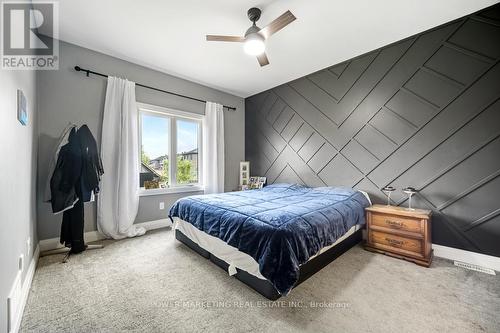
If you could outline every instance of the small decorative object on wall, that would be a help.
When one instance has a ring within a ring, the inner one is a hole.
[[[28,112],[27,101],[25,96],[22,90],[18,89],[17,92],[17,116],[18,120],[22,125],[26,126],[28,123]]]
[[[240,162],[240,186],[242,190],[247,188],[242,188],[245,187],[243,186],[248,187],[249,182],[250,168],[250,162],[246,161],[242,161],[244,162]]]
[[[249,184],[249,188],[252,189],[259,189],[263,188],[267,180],[267,178],[265,177],[250,177]]]
[[[408,204],[409,202],[408,210],[414,210],[411,205],[412,196],[416,193],[419,192],[413,187],[409,186],[405,188],[402,191],[407,194],[409,199]]]
[[[391,195],[396,189],[393,187],[391,186],[387,186],[381,189],[386,195],[387,197],[387,206],[390,206],[391,202]]]

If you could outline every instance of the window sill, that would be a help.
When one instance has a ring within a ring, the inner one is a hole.
[[[139,191],[139,197],[146,196],[162,195],[171,194],[182,193],[197,192],[204,191],[204,187],[200,185],[193,185],[191,186],[183,186],[161,189],[152,189],[146,190],[142,188]]]

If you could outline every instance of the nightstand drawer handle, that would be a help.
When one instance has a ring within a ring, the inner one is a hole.
[[[386,220],[385,223],[391,227],[395,228],[399,228],[403,227],[403,223],[398,221],[388,220]]]
[[[404,243],[404,241],[388,238],[385,238],[385,240],[391,244],[393,246],[402,246]]]

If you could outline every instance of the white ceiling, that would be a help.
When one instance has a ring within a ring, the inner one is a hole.
[[[249,96],[359,55],[499,2],[495,0],[351,0],[347,1],[333,0],[237,0],[147,0],[60,0],[60,39],[78,45],[216,88],[243,97]],[[205,34],[242,35],[251,24],[246,15],[247,9],[253,6],[259,7],[264,11],[258,25],[262,27],[288,9],[296,16],[297,20],[267,40],[267,49],[270,65],[261,68],[255,58],[245,54],[242,45],[235,43],[205,42]]]

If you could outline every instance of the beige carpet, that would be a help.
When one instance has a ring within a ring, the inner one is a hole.
[[[385,256],[365,251],[359,246],[352,249],[302,284],[287,297],[277,302],[270,302],[210,262],[174,240],[171,229],[162,229],[138,238],[115,242],[107,241],[104,249],[91,251],[72,257],[70,263],[62,264],[60,255],[40,259],[22,322],[21,332],[119,332],[123,331],[144,332],[343,332],[500,332],[500,278],[455,267],[448,261],[437,258],[429,269]]]

